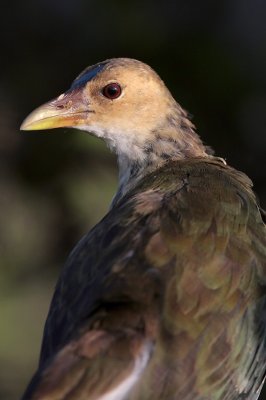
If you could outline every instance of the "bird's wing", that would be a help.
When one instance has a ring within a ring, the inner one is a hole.
[[[110,332],[102,329],[94,329],[83,333],[80,337],[73,340],[62,349],[58,353],[51,364],[43,373],[32,399],[53,400],[62,400],[66,399],[71,400],[123,400],[125,396],[139,379],[149,360],[152,349],[152,344],[145,340],[141,334],[132,330],[120,328],[120,331],[114,331]],[[25,396],[26,399],[30,398]]]
[[[265,369],[265,307],[264,288],[266,276],[265,229],[248,178],[215,159],[207,161],[195,159],[168,164],[160,170],[148,176],[119,203],[108,214],[78,245],[71,254],[57,285],[46,325],[39,370],[24,398],[40,400],[82,399],[99,400],[123,399],[137,381],[131,399],[233,400],[240,398],[254,400]]]

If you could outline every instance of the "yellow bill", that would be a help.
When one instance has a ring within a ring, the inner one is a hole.
[[[78,90],[78,91],[67,92],[61,95],[57,98],[39,107],[29,114],[27,118],[23,122],[20,128],[22,130],[39,130],[52,129],[62,127],[72,127],[84,124],[88,114],[88,105],[83,101],[82,91]]]

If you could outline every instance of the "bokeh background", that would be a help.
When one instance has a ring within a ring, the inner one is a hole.
[[[227,159],[228,163],[246,172],[253,180],[262,205],[266,207],[266,72],[266,2],[262,0],[225,0],[217,2],[211,0],[141,1],[111,0],[30,0],[26,2],[16,0],[3,3],[1,7],[0,118],[0,398],[4,400],[18,400],[37,364],[43,326],[53,289],[61,267],[74,244],[103,216],[114,193],[117,181],[115,159],[101,142],[84,133],[65,129],[47,132],[19,133],[21,120],[34,108],[64,91],[79,72],[86,66],[111,57],[122,56],[137,58],[148,63],[157,70],[180,103],[194,115],[193,119],[203,140],[216,150],[216,154]]]

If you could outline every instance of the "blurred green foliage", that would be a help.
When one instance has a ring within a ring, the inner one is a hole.
[[[43,326],[56,279],[64,261],[73,246],[106,212],[116,187],[116,172],[115,159],[101,142],[84,133],[68,130],[19,134],[19,126],[22,120],[32,109],[64,91],[79,72],[86,66],[110,57],[123,56],[137,58],[150,64],[162,77],[178,101],[195,116],[193,120],[202,138],[233,166],[246,172],[253,180],[263,206],[266,202],[265,167],[266,127],[266,3],[260,0],[226,0],[221,2],[189,0],[165,1],[78,0],[72,1],[30,0],[26,3],[16,0],[2,6],[0,84],[0,354],[0,399],[15,400],[21,395],[37,363]]]

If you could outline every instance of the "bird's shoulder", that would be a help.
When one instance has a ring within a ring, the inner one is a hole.
[[[244,234],[245,240],[263,241],[263,229],[251,182],[247,176],[227,166],[219,158],[195,159],[168,163],[160,169],[146,176],[86,235],[82,239],[71,253],[59,279],[49,314],[45,336],[50,336],[50,325],[57,334],[52,333],[55,342],[61,341],[59,331],[68,336],[65,329],[67,318],[73,323],[73,315],[79,320],[86,318],[103,300],[108,285],[108,292],[112,294],[111,285],[118,292],[119,281],[125,287],[125,278],[122,278],[124,268],[127,268],[127,280],[139,279],[146,269],[166,264],[177,255],[180,261],[188,250],[192,256],[196,243],[201,242],[205,253],[212,250],[213,242],[219,243],[221,253],[228,244],[228,237],[234,238],[240,234]],[[263,246],[257,246],[254,251],[263,251]],[[108,275],[116,279],[107,280]],[[133,271],[131,275],[129,265]]]
[[[185,160],[168,163],[158,170],[146,176],[113,207],[102,220],[79,242],[70,255],[59,279],[46,324],[40,366],[40,372],[57,352],[64,354],[80,336],[82,344],[86,335],[92,335],[96,327],[109,332],[118,332],[122,329],[140,333],[145,325],[151,326],[149,336],[157,336],[156,329],[161,330],[168,338],[157,348],[161,353],[163,345],[167,343],[165,366],[173,365],[174,369],[178,367],[177,363],[183,358],[184,365],[190,365],[190,352],[201,344],[197,363],[193,367],[193,374],[198,377],[200,390],[209,390],[209,380],[215,370],[217,381],[225,379],[225,390],[235,393],[234,385],[242,378],[235,372],[232,383],[224,374],[224,368],[219,372],[216,367],[226,356],[228,371],[234,371],[235,360],[241,358],[239,352],[243,350],[243,342],[236,347],[235,338],[228,342],[228,332],[240,330],[239,323],[244,314],[243,308],[248,303],[261,304],[264,311],[264,301],[256,288],[258,275],[264,284],[266,276],[265,229],[252,187],[252,183],[247,176],[227,166],[219,158]],[[242,336],[254,326],[252,312],[246,314]],[[252,341],[249,345],[252,360],[255,350],[255,345]],[[242,375],[248,374],[250,359],[241,362],[248,364]],[[261,317],[258,326],[264,336],[265,329],[261,330]],[[201,374],[203,363],[208,371]],[[153,324],[151,314],[157,315]],[[158,324],[158,315],[161,315],[159,329]],[[184,369],[184,380],[188,372]]]

